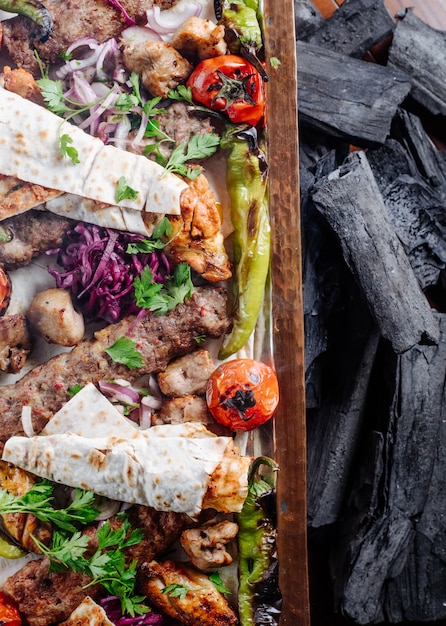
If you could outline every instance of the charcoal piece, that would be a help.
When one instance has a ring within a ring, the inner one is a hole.
[[[420,177],[415,178],[404,175],[400,175],[383,193],[383,200],[393,225],[403,245],[413,270],[420,285],[423,290],[438,283],[440,272],[446,268],[446,215],[441,197]]]
[[[432,187],[435,187],[443,199],[446,200],[446,153],[437,148],[425,130],[421,122],[420,118],[400,108],[395,118],[392,130],[392,136],[396,138],[417,166],[418,171]]]
[[[411,11],[407,11],[406,15],[397,25],[389,52],[388,65],[405,72],[411,77],[413,83],[411,95],[416,101],[427,109],[433,115],[446,115],[446,33],[433,28],[421,20]]]
[[[352,488],[350,498],[338,527],[339,535],[333,546],[330,562],[335,586],[335,600],[338,610],[358,624],[374,624],[383,621],[397,623],[405,620],[427,622],[446,618],[445,592],[446,588],[446,518],[444,514],[446,498],[446,398],[444,392],[446,376],[446,315],[436,314],[440,330],[440,340],[436,346],[418,346],[397,357],[394,395],[386,426],[366,440],[364,460],[373,459],[368,466],[363,465]]]
[[[382,0],[347,0],[335,11],[331,17],[324,22],[312,33],[306,33],[300,38],[312,44],[354,57],[361,58],[369,48],[391,34],[395,28],[395,23]]]
[[[314,45],[298,41],[297,46],[299,85],[299,115],[300,123],[361,147],[370,146],[377,146],[384,143],[389,133],[392,119],[399,105],[410,91],[411,83],[407,75],[393,68],[389,68],[355,59]]]
[[[382,198],[365,154],[357,150],[349,156],[342,167],[316,183],[312,197],[319,212],[324,216],[339,239],[346,262],[360,285],[373,315],[384,338],[388,339],[397,353],[407,350],[418,343],[432,343],[438,340],[438,328],[429,305],[419,286],[408,259],[391,223]]]
[[[417,166],[410,154],[397,139],[389,138],[384,145],[375,150],[371,150],[367,151],[367,158],[380,191],[382,193],[400,176],[405,174],[415,178],[420,176]]]
[[[294,0],[295,31],[297,39],[302,39],[312,34],[324,21],[324,19],[319,11],[310,0],[303,2],[299,0]]]

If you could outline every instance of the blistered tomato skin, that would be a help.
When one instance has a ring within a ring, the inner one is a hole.
[[[18,626],[22,626],[22,622],[19,611],[16,607],[14,601],[6,594],[0,591],[0,625]]]
[[[216,421],[233,431],[247,431],[255,429],[270,419],[273,415],[279,400],[279,390],[277,378],[272,368],[262,362],[250,359],[236,359],[222,364],[211,374],[207,386],[206,399],[209,410]]]

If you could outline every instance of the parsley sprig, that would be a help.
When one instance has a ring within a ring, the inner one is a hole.
[[[190,266],[186,263],[180,263],[177,267],[172,277],[164,283],[157,283],[153,282],[153,273],[148,266],[145,266],[140,277],[135,278],[133,283],[136,303],[138,307],[149,310],[158,315],[163,315],[175,308],[177,304],[184,302],[185,298],[190,297],[193,292],[193,284],[191,279]]]
[[[12,494],[0,488],[0,514],[17,513],[31,513],[41,521],[51,523],[66,531],[72,532],[76,531],[76,523],[86,524],[94,520],[99,512],[94,506],[94,492],[76,489],[73,501],[64,508],[54,508],[53,497],[54,486],[49,481],[45,480],[40,483],[34,485],[31,489],[21,496]]]
[[[136,369],[141,367],[145,364],[140,352],[137,349],[137,344],[133,341],[126,337],[120,337],[108,348],[105,351],[111,358],[115,362],[125,365],[130,369]]]
[[[84,573],[92,579],[86,587],[101,584],[108,593],[120,599],[123,614],[128,614],[133,617],[150,611],[149,607],[143,604],[145,597],[135,593],[136,581],[136,559],[126,566],[124,550],[129,547],[138,543],[143,539],[143,531],[139,529],[131,530],[131,525],[125,514],[120,514],[122,524],[117,528],[112,528],[109,519],[97,530],[97,548],[91,556],[87,555],[89,540],[88,536],[78,531],[71,535],[61,531],[54,531],[51,549],[34,539],[42,551],[50,560],[50,571],[60,572],[68,570]]]
[[[156,156],[156,161],[165,168],[166,172],[173,172],[191,179],[196,179],[201,172],[201,168],[187,166],[187,162],[206,158],[214,154],[217,150],[220,143],[220,137],[215,133],[209,132],[207,133],[193,135],[187,144],[184,142],[180,143],[172,152],[168,159],[159,153]]]

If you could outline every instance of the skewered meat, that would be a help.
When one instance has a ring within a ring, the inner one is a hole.
[[[174,89],[180,84],[186,82],[194,67],[174,48],[165,42],[153,41],[145,41],[140,43],[134,42],[124,44],[123,53],[124,65],[129,71],[133,71],[140,75],[144,87],[154,96],[167,97],[169,90]]]
[[[19,373],[25,363],[28,356],[32,349],[32,339],[25,316],[18,314],[13,315],[8,315],[0,318],[0,370],[6,372],[15,374]]]
[[[14,541],[22,546],[25,550],[35,552],[41,552],[34,542],[32,535],[40,541],[47,545],[50,542],[52,534],[50,524],[39,521],[33,514],[19,513],[8,513],[0,516],[2,528]],[[3,461],[0,461],[0,488],[15,495],[23,495],[32,488],[36,481],[36,477],[21,469],[13,466]]]
[[[206,570],[223,566],[228,565],[232,562],[233,558],[226,549],[226,545],[235,538],[238,532],[238,524],[227,520],[213,524],[210,524],[197,528],[188,529],[183,532],[180,539],[181,544],[193,565],[200,570]]]
[[[69,45],[78,39],[85,37],[94,37],[101,43],[118,36],[127,25],[122,13],[110,3],[99,0],[45,0],[45,6],[51,15],[52,25],[52,32],[47,42],[41,42],[41,28],[26,17],[20,16],[3,22],[3,43],[15,65],[25,68],[36,76],[40,76],[39,66],[34,53],[36,50],[43,64],[56,64],[60,59],[60,52],[65,50]],[[146,10],[154,5],[158,5],[162,10],[176,4],[176,0],[121,0],[121,4],[131,18],[140,23],[146,23]]]
[[[32,370],[18,382],[0,389],[0,441],[6,441],[11,435],[24,435],[20,420],[23,405],[31,405],[34,429],[39,432],[56,411],[69,400],[68,389],[74,385],[90,382],[97,383],[104,378],[135,380],[145,373],[162,371],[171,359],[191,351],[196,345],[195,337],[202,335],[219,338],[228,328],[230,323],[226,310],[226,291],[222,288],[203,288],[195,288],[191,298],[164,316],[147,315],[136,323],[133,315],[96,333],[94,339],[85,339],[70,352],[59,355]],[[143,368],[132,369],[113,361],[104,351],[124,336],[135,342],[144,362]]]
[[[0,225],[0,229],[5,235],[6,242],[0,241],[0,263],[8,269],[29,265],[33,257],[47,250],[59,247],[67,230],[73,225],[72,220],[45,211],[31,210],[25,214],[4,220]]]
[[[155,424],[175,424],[187,422],[199,422],[205,424],[214,423],[212,417],[207,408],[206,400],[203,397],[192,395],[185,396],[163,400],[161,408],[155,417]]]
[[[185,57],[191,60],[201,60],[226,54],[227,49],[227,45],[225,41],[225,29],[223,25],[217,25],[212,21],[193,16],[187,19],[174,34],[171,45],[181,53]]]
[[[178,263],[183,261],[188,263],[193,269],[207,280],[214,282],[226,280],[231,276],[230,264],[224,247],[223,236],[220,230],[221,220],[215,196],[204,175],[199,175],[196,179],[190,182],[189,187],[182,192],[181,199],[181,217],[170,217],[174,230],[171,242],[166,248],[166,252],[171,259]]]
[[[208,577],[185,565],[171,561],[166,561],[162,563],[152,561],[142,564],[139,570],[140,579],[139,584],[142,593],[147,596],[149,601],[170,616],[189,626],[230,626],[238,623],[237,617],[222,594],[215,587]],[[163,591],[166,587],[173,584],[181,585],[188,589],[184,598],[174,597]]]
[[[215,369],[213,362],[207,350],[198,350],[179,358],[172,360],[163,372],[159,373],[157,378],[160,389],[163,394],[170,397],[177,397],[196,394],[197,395],[205,395],[207,383],[210,375]]]

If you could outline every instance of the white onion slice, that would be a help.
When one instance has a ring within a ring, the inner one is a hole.
[[[130,26],[122,31],[121,36],[122,40],[127,43],[131,43],[138,44],[143,43],[146,41],[161,41],[161,36],[150,28],[142,26]]]
[[[30,405],[26,405],[22,407],[21,416],[21,421],[23,430],[26,436],[31,438],[35,436],[36,434],[33,427],[32,420],[32,409]]]
[[[192,17],[197,17],[201,14],[202,6],[196,2],[188,2],[179,7],[178,5],[171,9],[161,11],[159,6],[154,6],[146,11],[147,19],[147,25],[153,30],[161,35],[167,35],[176,31],[187,18]]]

